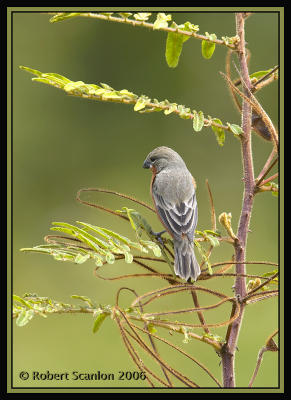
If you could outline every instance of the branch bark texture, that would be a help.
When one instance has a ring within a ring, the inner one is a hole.
[[[226,337],[226,343],[223,348],[222,355],[223,379],[224,387],[235,387],[235,354],[237,347],[238,337],[244,314],[245,305],[242,301],[246,295],[246,277],[241,275],[246,275],[246,267],[245,267],[247,239],[254,198],[255,181],[254,176],[252,151],[251,134],[251,120],[252,112],[250,104],[243,99],[242,110],[242,124],[243,134],[241,140],[241,145],[243,169],[243,174],[244,190],[242,208],[238,226],[237,237],[234,245],[235,249],[236,273],[240,275],[235,278],[234,290],[237,300],[241,304],[239,317],[233,322],[228,330]],[[244,13],[236,13],[236,31],[240,40],[237,49],[241,76],[244,88],[243,89],[245,95],[249,97],[251,86],[248,69],[247,62],[245,44],[245,20]]]

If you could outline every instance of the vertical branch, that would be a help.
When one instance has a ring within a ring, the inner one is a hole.
[[[246,293],[246,280],[245,276],[246,272],[244,261],[246,258],[246,250],[247,238],[249,226],[253,204],[255,184],[253,166],[251,135],[251,120],[252,114],[251,105],[245,100],[243,100],[242,109],[242,124],[243,134],[241,140],[244,190],[242,207],[235,244],[236,274],[240,275],[235,278],[234,291],[239,303],[242,301]],[[245,304],[241,303],[241,307],[239,316],[230,326],[227,337],[227,341],[223,348],[222,354],[222,362],[224,387],[235,387],[235,372],[234,370],[235,356],[240,328],[242,323],[244,312]],[[240,40],[237,47],[237,52],[239,60],[240,71],[244,87],[243,88],[245,96],[250,97],[251,83],[249,77],[246,55],[245,44],[245,29],[244,31],[245,18],[244,13],[236,13],[236,32]]]

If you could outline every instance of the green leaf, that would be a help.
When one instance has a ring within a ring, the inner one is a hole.
[[[194,131],[198,132],[201,131],[204,125],[204,115],[202,111],[197,112],[196,110],[193,110],[193,127]]]
[[[161,250],[159,246],[155,243],[151,241],[144,240],[140,240],[141,244],[153,251],[154,255],[157,257],[161,257]]]
[[[215,340],[217,342],[221,343],[225,343],[225,339],[218,335],[213,334],[209,333],[205,333],[204,332],[203,337],[211,339],[211,340]]]
[[[132,263],[133,259],[133,255],[131,253],[127,252],[124,253],[125,258],[125,262],[128,263]]]
[[[96,253],[96,254],[93,255],[93,258],[95,262],[95,265],[100,267],[103,266],[103,257],[100,255]]]
[[[264,185],[267,186],[271,186],[271,188],[273,188],[278,189],[279,187],[279,185],[277,183],[273,182],[268,182]],[[279,191],[274,191],[272,190],[271,192],[273,196],[278,197],[279,193]]]
[[[174,68],[178,65],[180,55],[181,55],[184,41],[185,43],[191,36],[187,36],[180,33],[169,32],[167,36],[166,47],[166,60],[169,67]],[[186,24],[177,25],[174,21],[170,27],[173,28],[188,32],[195,32],[199,30],[199,27],[188,22],[184,23]]]
[[[47,77],[51,79],[56,81],[58,83],[64,84],[64,85],[71,82],[69,79],[59,74],[55,73],[44,73],[43,72],[42,77]]]
[[[156,327],[151,323],[148,323],[147,325],[147,329],[150,333],[155,334],[157,331]]]
[[[106,249],[110,246],[107,243],[102,240],[95,237],[84,230],[70,224],[61,222],[52,222],[52,225],[61,225],[50,228],[51,230],[55,230],[63,232],[68,233],[76,237],[80,240],[84,242],[95,251],[99,252],[100,248],[99,247]],[[67,229],[69,229],[69,232],[66,232]]]
[[[169,32],[167,36],[166,47],[166,60],[169,67],[174,68],[178,65],[180,55],[182,51],[183,45],[183,43],[189,39],[191,37],[178,33]],[[180,28],[174,21],[171,26],[171,28],[175,28],[178,29]]]
[[[82,300],[83,301],[89,304],[89,306],[93,308],[94,306],[91,300],[92,299],[87,298],[89,297],[78,295],[71,295],[71,298],[76,299]]]
[[[100,312],[100,313],[97,317],[94,322],[93,329],[93,333],[96,333],[100,328],[102,324],[106,318],[109,314],[109,313],[104,312]]]
[[[32,309],[33,309],[33,305],[32,307],[31,304],[19,296],[14,294],[13,295],[13,301],[16,301],[26,306],[27,308]]]
[[[258,71],[253,73],[250,75],[250,79],[255,78],[258,80],[265,76],[266,75],[270,72],[271,72],[272,69],[268,69],[270,70],[260,71]]]
[[[107,263],[109,264],[113,264],[115,262],[115,258],[114,254],[110,253],[111,252],[106,252],[106,254],[105,258]]]
[[[34,315],[34,311],[32,310],[22,310],[18,316],[16,320],[16,325],[20,327],[24,326],[25,325],[32,319]]]
[[[154,23],[153,28],[154,30],[162,28],[167,28],[168,26],[168,21],[171,21],[172,18],[170,14],[168,15],[167,15],[163,13],[158,13],[157,17]]]
[[[164,114],[167,115],[168,115],[177,110],[177,104],[175,103],[173,103],[169,105],[169,108],[164,110]]]
[[[145,109],[146,104],[145,100],[143,98],[139,98],[136,103],[134,107],[134,111],[139,111],[143,109],[144,107]]]
[[[205,230],[203,231],[207,234],[209,234],[213,236],[221,237],[221,234],[212,230]]]
[[[211,127],[216,136],[217,141],[220,146],[223,146],[225,141],[225,134],[224,129],[211,125]],[[221,125],[222,125],[222,123],[220,119],[216,118],[215,117],[212,121]]]
[[[75,263],[80,264],[84,263],[85,262],[90,258],[90,254],[85,254],[85,255],[78,253],[74,260]]]
[[[129,12],[121,12],[117,14],[121,15],[120,16],[126,19],[133,14]]]
[[[44,83],[50,85],[52,85],[52,81],[51,80],[47,78],[38,77],[36,78],[32,78],[32,82],[33,81]]]
[[[135,15],[134,13],[134,18],[139,21],[147,21],[151,15],[151,13],[136,13]]]
[[[201,47],[202,52],[202,56],[206,59],[210,59],[212,56],[214,52],[215,48],[215,43],[214,43],[210,41],[202,40]],[[208,32],[206,32],[205,35],[211,40],[216,40],[217,38],[215,34],[208,34]]]
[[[19,66],[20,69],[24,70],[40,77],[42,76],[42,72],[38,71],[39,70],[32,69],[28,67],[23,66]]]
[[[213,247],[215,247],[219,246],[220,243],[218,239],[210,235],[205,236],[207,237],[207,238],[210,242]]]
[[[71,81],[65,85],[63,89],[68,93],[74,92],[77,91],[77,92],[83,94],[81,93],[89,94],[90,89],[83,81],[79,81],[73,82]]]
[[[234,135],[239,136],[244,133],[242,129],[239,125],[235,124],[231,124],[227,122],[227,125],[230,129]]]
[[[112,231],[105,228],[99,228],[103,231],[113,237],[119,240],[125,244],[128,245],[130,244],[131,240],[117,233]]]
[[[211,265],[211,262],[210,264],[209,259],[204,249],[199,242],[194,240],[195,245],[197,248],[206,265],[208,269],[208,272],[211,276],[213,273]]]
[[[80,15],[82,13],[58,13],[49,20],[51,23],[58,22],[75,17]]]

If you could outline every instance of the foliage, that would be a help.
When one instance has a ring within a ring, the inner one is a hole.
[[[13,315],[18,326],[23,327],[36,316],[46,317],[51,314],[74,313],[89,313],[94,317],[92,331],[98,332],[108,315],[114,321],[130,357],[139,370],[146,373],[147,383],[153,387],[157,385],[173,388],[173,377],[188,387],[200,387],[190,376],[185,376],[166,360],[166,356],[161,356],[155,343],[162,342],[194,362],[207,374],[217,387],[235,387],[234,359],[239,331],[246,306],[278,295],[278,268],[260,275],[246,274],[245,265],[259,264],[277,267],[276,263],[264,261],[251,261],[244,259],[250,218],[255,193],[270,191],[274,195],[278,195],[278,186],[274,181],[278,174],[265,178],[277,161],[278,135],[267,114],[254,96],[255,92],[278,78],[277,67],[249,74],[245,56],[244,21],[248,13],[236,13],[236,35],[219,39],[215,33],[202,35],[198,34],[199,26],[188,22],[179,25],[174,22],[170,14],[160,13],[149,13],[112,12],[108,13],[56,13],[49,21],[53,23],[80,17],[97,19],[167,32],[165,57],[169,67],[174,68],[178,65],[185,42],[192,38],[200,40],[202,56],[206,59],[212,59],[216,46],[221,45],[238,54],[240,65],[239,79],[234,83],[230,78],[230,59],[229,52],[225,78],[235,103],[242,115],[242,126],[227,122],[223,124],[219,118],[205,117],[204,113],[167,100],[159,101],[144,95],[137,95],[127,89],[117,90],[105,83],[89,84],[79,81],[73,81],[56,73],[45,73],[26,67],[20,68],[37,76],[31,79],[58,88],[70,95],[88,99],[116,102],[133,105],[134,111],[141,113],[161,111],[166,115],[175,114],[186,120],[192,120],[193,131],[199,132],[205,127],[211,127],[219,146],[224,146],[226,131],[239,140],[242,152],[244,190],[242,212],[236,234],[231,222],[232,212],[222,212],[217,219],[226,233],[224,237],[216,227],[216,215],[212,193],[207,182],[210,204],[211,228],[196,232],[195,245],[201,259],[200,266],[202,272],[197,282],[184,282],[173,273],[173,243],[170,238],[157,236],[141,212],[124,206],[119,210],[113,210],[81,199],[81,193],[88,191],[104,192],[130,200],[154,212],[154,209],[141,201],[126,195],[105,189],[83,189],[78,192],[77,200],[84,204],[112,214],[127,221],[133,232],[135,240],[129,238],[108,228],[96,226],[86,222],[77,222],[77,226],[64,222],[53,222],[51,229],[58,234],[45,236],[45,244],[20,250],[30,252],[36,252],[53,256],[56,261],[69,261],[80,265],[92,259],[95,265],[94,273],[98,279],[113,280],[132,278],[158,278],[168,282],[166,286],[138,296],[134,289],[121,286],[116,295],[115,304],[99,305],[85,295],[71,295],[74,300],[82,301],[81,305],[67,304],[45,297],[40,297],[35,294],[14,295]],[[211,346],[222,359],[223,382],[219,381],[210,370],[191,354],[193,339]],[[250,137],[251,129],[273,144],[273,149],[257,178],[253,176],[252,162],[253,158]],[[174,296],[182,292],[191,294],[194,307],[180,309],[145,312],[147,306],[166,296]],[[127,275],[123,274],[112,278],[101,276],[99,270],[107,264],[106,269],[119,260],[135,264],[147,272]],[[201,284],[210,279],[222,279],[227,276],[235,277],[234,293],[230,296]],[[249,385],[253,384],[265,351],[279,351],[274,339],[277,331],[269,336],[264,346],[259,352],[257,364]],[[232,258],[215,264],[211,262],[211,257],[217,246],[232,245],[234,254]],[[220,321],[206,321],[205,313],[226,304],[230,305],[229,316]],[[189,344],[189,353],[161,335],[163,329],[180,334],[182,343]],[[119,304],[119,295],[125,289],[133,294],[134,300],[124,309]],[[141,351],[146,352],[160,366],[160,376],[143,361]],[[186,314],[196,314],[200,324],[188,323],[182,318]],[[227,326],[227,332],[224,338],[220,337],[214,329],[222,326]],[[208,303],[200,305],[198,296],[201,292],[207,295]],[[169,267],[168,273],[163,272],[164,263]],[[201,328],[203,333],[199,335],[194,328]],[[251,117],[252,111],[256,116],[256,124]],[[237,98],[242,98],[242,105]]]

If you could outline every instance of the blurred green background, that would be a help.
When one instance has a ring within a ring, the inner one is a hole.
[[[240,142],[227,133],[224,147],[219,147],[211,128],[204,128],[199,134],[193,131],[191,122],[172,115],[166,117],[161,113],[138,114],[128,105],[98,102],[66,96],[63,91],[31,81],[32,76],[19,69],[19,64],[47,72],[57,72],[75,81],[81,80],[87,83],[106,83],[118,90],[125,89],[161,100],[167,99],[232,123],[240,124],[240,117],[232,103],[225,81],[218,72],[225,70],[226,47],[216,47],[212,60],[205,60],[201,54],[201,41],[192,39],[185,43],[178,67],[170,70],[165,61],[166,33],[96,20],[78,18],[54,24],[49,24],[49,16],[41,13],[18,13],[13,14],[13,244],[14,253],[13,292],[19,295],[29,292],[68,303],[79,303],[69,297],[73,294],[85,295],[101,304],[114,304],[118,287],[127,286],[141,294],[166,285],[163,281],[146,278],[109,282],[93,277],[94,262],[77,265],[57,261],[42,255],[21,253],[18,249],[43,243],[43,236],[48,234],[52,220],[73,223],[78,220],[109,228],[134,239],[134,234],[129,225],[115,217],[77,203],[75,197],[78,189],[88,187],[104,187],[132,195],[151,204],[149,191],[150,173],[141,167],[145,157],[154,148],[161,145],[169,146],[181,154],[197,181],[199,216],[197,230],[211,229],[209,201],[205,183],[207,178],[213,193],[217,216],[224,211],[232,213],[235,231],[240,214],[243,187]],[[108,318],[97,335],[92,333],[93,319],[87,315],[57,315],[46,318],[36,318],[23,328],[13,327],[13,366],[15,386],[59,386],[94,387],[108,386],[108,382],[82,382],[20,381],[19,371],[62,372],[70,371],[115,373],[115,380],[110,386],[142,387],[144,381],[117,381],[118,371],[133,371],[137,369],[128,356],[115,324]],[[258,352],[267,338],[277,327],[277,299],[272,299],[248,306],[240,335],[236,359],[237,386],[247,386],[254,369]],[[256,197],[248,243],[247,260],[277,261],[278,247],[278,212],[277,199],[269,194],[261,194]],[[246,22],[246,39],[252,55],[249,66],[250,72],[267,69],[278,64],[278,13],[255,13]],[[215,32],[218,37],[235,35],[234,13],[189,13],[172,13],[174,21],[179,24],[189,21],[200,26],[200,33]],[[205,344],[194,341],[184,345],[182,335],[169,336],[167,332],[157,331],[202,361],[221,380],[220,358]],[[160,351],[173,366],[189,376],[201,386],[214,386],[208,376],[193,363],[161,345]],[[278,385],[277,353],[265,353],[263,364],[254,385],[260,387],[274,387]],[[278,84],[274,83],[260,92],[258,97],[277,127],[278,121]],[[271,151],[271,145],[253,134],[254,167],[257,175]],[[154,310],[186,308],[192,305],[190,295],[180,295],[154,304],[149,309]],[[135,266],[119,262],[101,269],[104,277],[143,271]],[[119,210],[122,206],[137,207],[132,203],[107,194],[90,197],[108,207]],[[232,278],[225,278],[202,282],[201,286],[213,288],[231,295]],[[217,322],[229,318],[230,305],[206,313],[207,322]],[[230,260],[233,248],[226,244],[213,251],[211,262]],[[272,267],[253,265],[247,271],[254,274],[270,271]],[[150,213],[144,213],[155,230],[162,228],[156,217]],[[134,298],[123,292],[120,303],[126,307]],[[213,304],[216,299],[201,295],[201,304]],[[223,336],[226,328],[216,328],[212,332]],[[168,272],[166,265],[161,270]]]

